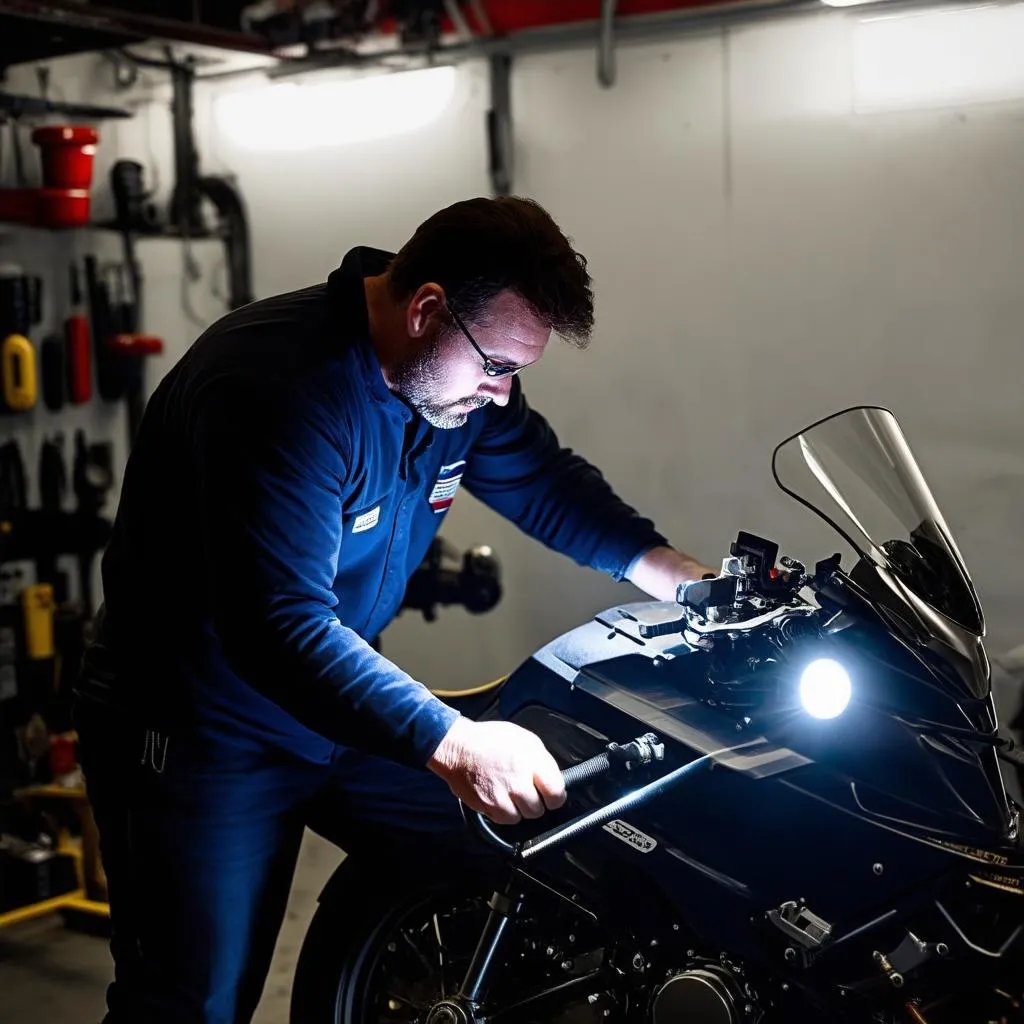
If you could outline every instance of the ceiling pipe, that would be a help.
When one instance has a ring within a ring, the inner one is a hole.
[[[0,0],[0,13],[20,17],[30,21],[49,23],[58,26],[124,35],[135,41],[152,38],[168,41],[200,45],[270,56],[274,55],[269,43],[257,35],[220,29],[196,23],[138,13],[67,0]]]
[[[272,80],[319,70],[385,68],[395,71],[396,61],[407,60],[410,67],[450,64],[470,59],[486,59],[498,54],[516,55],[548,52],[593,45],[599,41],[600,22],[589,21],[555,25],[518,31],[508,35],[478,36],[468,41],[444,44],[427,51],[390,47],[386,49],[358,51],[348,48],[290,60],[286,63],[260,71]],[[779,13],[825,9],[818,0],[737,0],[730,3],[714,4],[670,12],[615,18],[613,24],[614,37],[619,43],[663,40],[666,36],[718,26],[724,22],[743,20]],[[202,78],[236,77],[249,71],[233,71],[203,73]]]

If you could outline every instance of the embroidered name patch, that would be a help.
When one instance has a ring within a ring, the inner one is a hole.
[[[380,505],[371,510],[356,517],[352,526],[352,532],[355,533],[363,532],[376,526],[379,520],[380,514]]]
[[[465,460],[441,467],[439,475],[428,499],[430,506],[436,514],[446,512],[452,504],[462,478]]]

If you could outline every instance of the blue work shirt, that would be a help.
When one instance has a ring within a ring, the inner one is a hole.
[[[456,429],[434,429],[386,385],[370,336],[363,277],[384,272],[392,256],[376,249],[353,249],[326,283],[253,303],[221,318],[204,333],[161,382],[148,404],[126,471],[112,539],[104,557],[105,639],[119,666],[119,696],[156,724],[171,729],[186,723],[238,743],[271,741],[307,759],[328,761],[336,743],[418,766],[426,762],[458,714],[370,646],[399,609],[408,579],[420,563],[461,486],[553,550],[621,579],[638,554],[664,541],[653,525],[620,500],[593,466],[560,445],[548,423],[527,405],[517,378],[507,407],[489,405]]]

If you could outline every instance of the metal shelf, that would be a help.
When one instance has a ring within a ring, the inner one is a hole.
[[[37,117],[54,114],[71,119],[79,118],[94,121],[109,119],[124,119],[134,116],[131,111],[121,108],[90,104],[46,100],[36,97],[0,91],[0,119],[7,116],[17,119],[24,117]],[[0,34],[4,28],[0,18]]]
[[[0,70],[8,66],[96,50],[113,49],[151,39],[194,44],[270,56],[272,52],[269,42],[258,36],[191,22],[66,0],[0,0]]]
[[[77,28],[43,20],[34,20],[28,17],[6,12],[4,4],[0,4],[0,69],[16,64],[33,62],[40,59],[50,59],[87,51],[119,47],[138,38],[115,32],[81,27]]]

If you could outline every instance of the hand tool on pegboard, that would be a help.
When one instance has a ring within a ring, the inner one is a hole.
[[[32,327],[41,320],[42,283],[38,277],[28,276],[16,264],[1,264],[0,269],[0,398],[4,412],[22,412],[31,409],[36,403],[38,391],[36,352],[28,336]]]
[[[163,352],[163,338],[139,331],[139,308],[137,278],[126,266],[120,265],[115,269],[115,284],[113,291],[100,275],[95,256],[86,256],[86,275],[97,368],[97,388],[105,401],[127,400],[129,441],[133,445],[138,432],[145,404],[143,384],[142,359]]]
[[[84,305],[79,270],[73,262],[70,266],[70,288],[71,310],[64,323],[65,359],[67,370],[68,398],[72,404],[83,404],[90,400],[92,393],[92,358],[90,348],[90,328]]]

